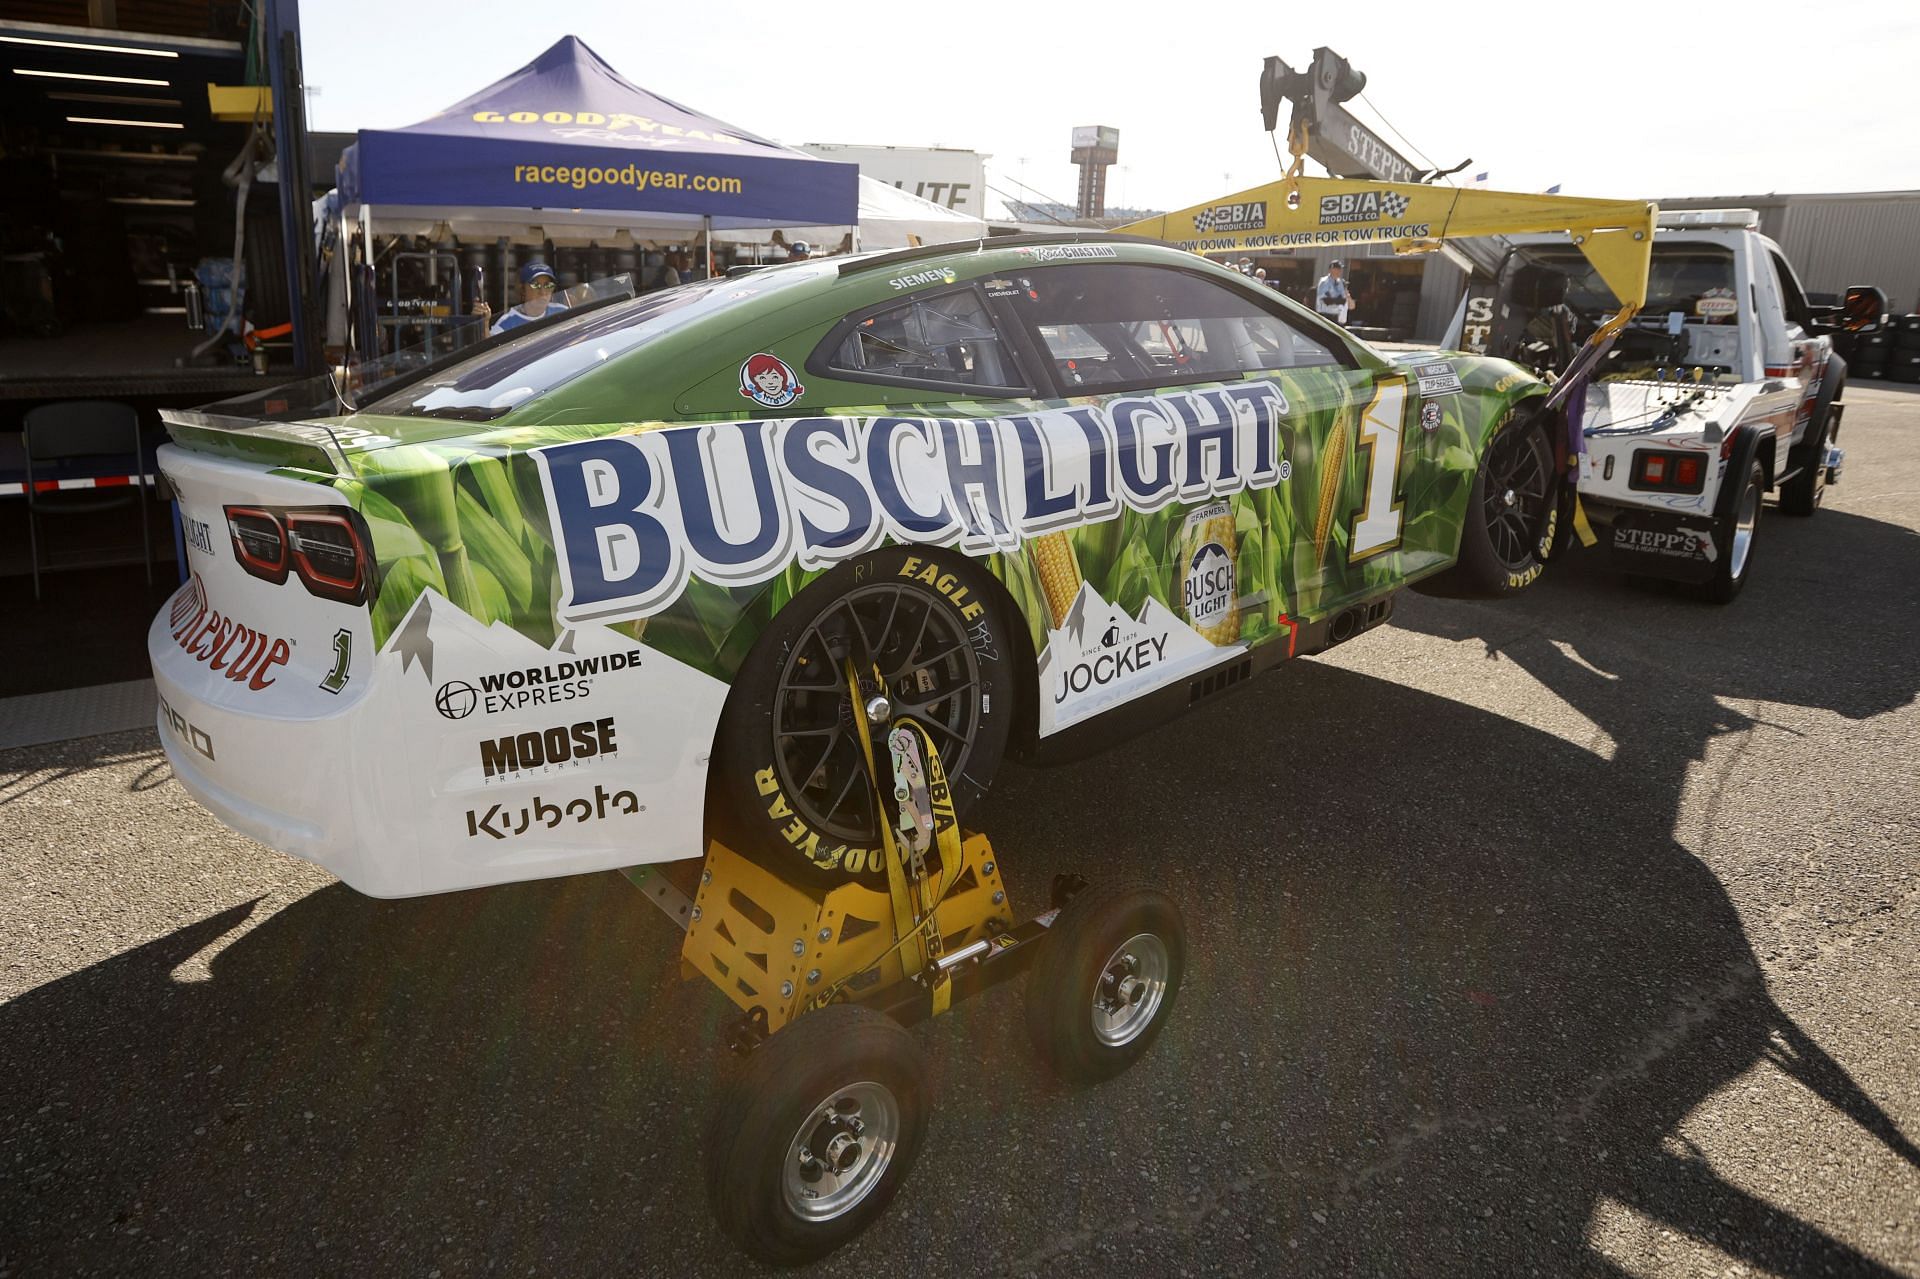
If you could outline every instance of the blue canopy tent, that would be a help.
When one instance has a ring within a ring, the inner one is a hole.
[[[801,225],[850,225],[858,219],[858,166],[825,161],[731,126],[627,82],[580,40],[568,35],[523,68],[423,122],[395,130],[363,130],[341,160],[340,193],[350,216],[372,207],[399,221],[484,221],[496,213],[524,223],[529,209],[558,224],[614,226],[636,232],[684,233],[708,225],[720,229]]]
[[[338,170],[339,217],[360,230],[361,262],[371,261],[375,233],[438,235],[446,229],[464,238],[550,239],[687,242],[719,230],[856,225],[859,205],[858,166],[819,159],[719,121],[629,83],[579,39],[567,35],[526,66],[424,121],[399,129],[362,131],[343,155]]]

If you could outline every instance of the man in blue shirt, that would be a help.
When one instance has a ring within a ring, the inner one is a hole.
[[[558,278],[545,262],[535,261],[525,265],[520,269],[521,302],[491,324],[490,334],[499,334],[566,309],[566,304],[552,300]],[[491,315],[491,308],[482,300],[474,309],[485,318]]]

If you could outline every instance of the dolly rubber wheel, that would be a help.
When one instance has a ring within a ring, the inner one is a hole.
[[[1705,596],[1714,603],[1727,604],[1737,597],[1747,581],[1753,547],[1761,512],[1765,475],[1759,462],[1751,462],[1745,483],[1736,500],[1731,515],[1716,528],[1717,556],[1714,577],[1705,585]]]
[[[1476,473],[1467,499],[1458,558],[1453,567],[1413,585],[1423,593],[1448,597],[1497,597],[1517,593],[1532,584],[1543,572],[1558,532],[1559,478],[1556,473],[1549,418],[1542,414],[1529,419],[1514,418],[1494,434]]]
[[[851,1005],[832,1005],[807,1014],[763,1043],[719,1098],[708,1145],[707,1186],[712,1211],[722,1228],[756,1259],[775,1265],[795,1265],[818,1259],[849,1241],[882,1213],[911,1168],[923,1140],[928,1106],[925,1062],[915,1042],[901,1026],[877,1012]]]
[[[1120,1074],[1147,1052],[1171,1011],[1184,970],[1186,951],[1185,929],[1178,909],[1162,894],[1139,886],[1093,886],[1072,897],[1048,931],[1028,982],[1025,1003],[1029,1033],[1040,1057],[1066,1082],[1093,1084]]]
[[[861,745],[865,700],[884,694],[894,716],[911,716],[925,728],[938,749],[962,820],[990,784],[1007,744],[1018,700],[1014,638],[1002,614],[998,585],[982,566],[960,557],[912,548],[885,548],[847,563],[808,586],[778,612],[741,667],[724,713],[710,776],[709,812],[724,837],[826,883],[852,876],[885,886],[878,815]],[[885,687],[863,685],[860,705],[849,695],[843,661],[851,654],[864,675],[877,665]]]

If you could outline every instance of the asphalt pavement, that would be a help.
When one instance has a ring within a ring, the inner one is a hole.
[[[985,816],[1017,901],[1035,909],[1058,870],[1162,885],[1187,912],[1193,960],[1171,1022],[1152,1055],[1116,1082],[1074,1093],[1048,1082],[1026,1048],[1018,986],[996,991],[917,1031],[933,1062],[939,1097],[928,1147],[890,1214],[821,1271],[971,1275],[1917,1275],[1920,1262],[1920,393],[1874,385],[1849,389],[1847,478],[1811,522],[1764,511],[1750,588],[1729,608],[1605,575],[1575,555],[1520,599],[1494,604],[1404,596],[1392,624],[1094,759],[1054,770],[1007,770]],[[703,1202],[700,1145],[730,1006],[678,973],[676,931],[613,873],[407,902],[377,902],[226,830],[175,785],[150,730],[0,753],[0,1274],[734,1275],[754,1271],[714,1230]]]

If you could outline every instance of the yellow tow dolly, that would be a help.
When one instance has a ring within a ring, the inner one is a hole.
[[[682,973],[706,977],[744,1013],[730,1040],[745,1062],[718,1097],[706,1144],[708,1197],[719,1224],[750,1254],[771,1264],[800,1264],[831,1252],[877,1219],[909,1171],[925,1132],[930,1103],[924,1057],[905,1027],[1031,968],[1025,999],[1029,1033],[1042,1060],[1070,1084],[1092,1084],[1119,1074],[1147,1052],[1174,1004],[1185,963],[1185,927],[1173,902],[1154,890],[1056,877],[1050,910],[1018,923],[989,840],[959,827],[939,751],[918,721],[893,715],[884,680],[868,654],[836,653],[858,721],[886,859],[886,892],[851,881],[824,885],[788,873],[798,862],[749,855],[712,840],[691,902],[651,866],[628,869],[628,877],[685,929]]]

